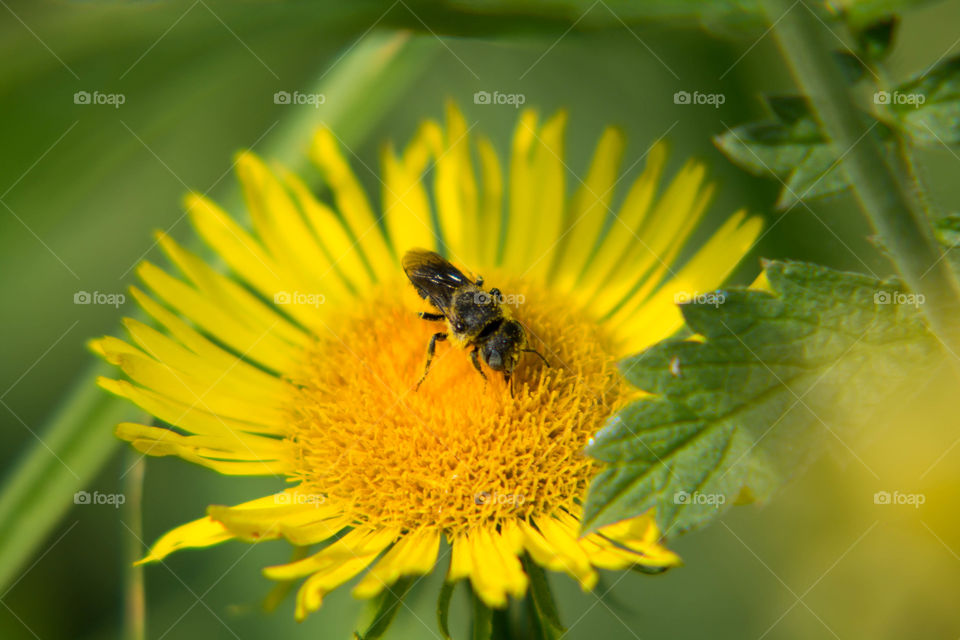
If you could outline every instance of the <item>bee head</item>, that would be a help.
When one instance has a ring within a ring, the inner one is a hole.
[[[525,332],[521,324],[515,320],[505,320],[500,325],[483,343],[481,347],[481,354],[484,361],[495,371],[512,372],[519,360],[526,343],[526,337]]]

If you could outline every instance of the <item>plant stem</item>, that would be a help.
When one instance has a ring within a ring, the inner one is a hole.
[[[144,473],[146,464],[140,453],[131,449],[126,457],[130,462],[129,471],[124,482],[126,526],[130,529],[126,532],[127,544],[125,582],[124,639],[129,640],[144,640],[146,636],[146,625],[145,618],[146,612],[143,567],[133,564],[143,556],[142,498]]]
[[[913,292],[924,295],[923,312],[931,329],[954,356],[951,361],[960,372],[960,289],[948,264],[934,240],[924,213],[913,207],[904,181],[885,160],[880,142],[854,104],[849,90],[831,55],[824,33],[825,27],[805,0],[763,0],[764,7],[784,55],[798,83],[809,99],[817,117],[836,150],[863,210],[891,255],[900,275]]]

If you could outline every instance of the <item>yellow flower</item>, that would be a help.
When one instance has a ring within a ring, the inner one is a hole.
[[[481,601],[494,608],[524,594],[529,582],[519,559],[524,555],[549,570],[566,572],[588,590],[597,582],[597,568],[669,567],[679,558],[665,547],[651,513],[579,537],[581,505],[595,465],[581,450],[613,412],[638,394],[617,373],[616,361],[672,334],[683,324],[675,299],[718,287],[758,237],[760,221],[737,212],[681,267],[676,260],[712,197],[701,165],[688,162],[659,194],[666,149],[658,143],[646,154],[646,167],[613,211],[625,141],[616,128],[604,131],[585,178],[568,200],[562,111],[541,123],[533,110],[520,115],[506,177],[490,141],[478,135],[474,146],[464,117],[450,105],[445,126],[426,121],[403,152],[383,150],[382,213],[376,213],[330,130],[317,132],[310,151],[324,178],[329,200],[318,199],[297,176],[244,152],[236,163],[254,230],[249,232],[207,198],[190,194],[185,205],[196,231],[228,267],[226,276],[161,232],[158,243],[183,276],[175,277],[146,261],[137,270],[150,294],[133,287],[133,295],[159,328],[127,318],[130,343],[110,336],[91,343],[95,351],[124,371],[125,380],[101,379],[101,386],[136,403],[165,425],[120,424],[116,433],[146,455],[175,455],[227,475],[276,475],[294,486],[236,506],[211,506],[204,517],[168,532],[151,549],[146,561],[158,561],[177,549],[210,546],[233,538],[251,542],[282,538],[297,546],[324,545],[314,554],[264,571],[273,580],[305,579],[296,598],[298,618],[318,608],[326,594],[364,572],[352,593],[370,599],[402,577],[430,573],[441,552],[451,554],[448,581],[468,578]],[[441,342],[428,377],[417,391],[429,337],[440,325],[417,318],[423,307],[399,266],[399,257],[412,246],[439,250],[462,268],[500,289],[549,366],[527,353],[508,384],[491,370],[479,377],[465,350]],[[432,173],[433,193],[423,177]]]

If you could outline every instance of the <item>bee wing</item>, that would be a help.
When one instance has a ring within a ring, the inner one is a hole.
[[[416,288],[421,297],[430,300],[432,304],[445,313],[450,309],[455,292],[471,282],[461,271],[435,252],[422,249],[411,249],[402,257],[402,266],[407,276]]]

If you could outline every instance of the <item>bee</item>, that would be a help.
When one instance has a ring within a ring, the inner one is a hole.
[[[498,289],[484,290],[482,276],[472,281],[452,264],[435,252],[422,249],[411,249],[402,258],[402,268],[422,299],[428,300],[439,313],[419,312],[419,318],[429,321],[445,322],[448,330],[434,333],[428,344],[426,366],[416,386],[418,390],[428,373],[437,343],[452,337],[453,342],[464,348],[471,348],[470,355],[473,366],[486,381],[486,376],[481,367],[480,359],[495,371],[501,372],[507,384],[523,353],[528,352],[535,353],[549,366],[547,360],[536,350],[528,347],[527,333],[521,323],[510,317],[509,309],[501,306],[502,293]]]

